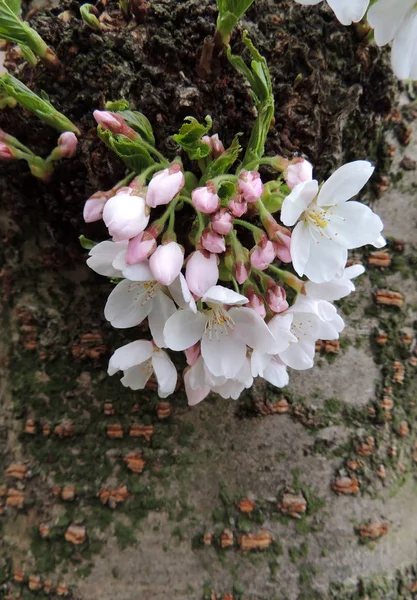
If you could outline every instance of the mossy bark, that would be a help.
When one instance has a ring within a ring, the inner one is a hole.
[[[391,241],[392,267],[360,282],[357,295],[342,305],[349,325],[335,361],[324,354],[314,372],[292,375],[293,382],[283,395],[258,383],[236,403],[213,397],[190,411],[181,389],[162,407],[152,386],[143,393],[131,393],[105,374],[108,357],[115,348],[137,337],[138,331],[115,331],[104,321],[103,307],[111,286],[86,268],[84,253],[77,243],[80,232],[99,241],[106,234],[100,225],[86,226],[81,219],[84,200],[97,189],[109,189],[124,175],[124,167],[98,140],[91,111],[123,96],[152,121],[159,149],[172,158],[178,150],[170,136],[177,131],[185,116],[213,116],[214,129],[227,144],[239,130],[247,141],[254,115],[247,88],[222,55],[213,60],[211,72],[202,77],[199,62],[205,38],[213,34],[216,16],[215,1],[152,1],[142,15],[142,24],[126,23],[115,1],[97,4],[108,29],[98,35],[81,24],[77,1],[32,16],[31,23],[59,56],[63,69],[56,75],[40,64],[35,70],[9,56],[8,68],[35,91],[46,90],[53,104],[83,130],[76,158],[59,164],[50,183],[37,182],[22,163],[2,164],[0,229],[2,238],[2,288],[0,465],[3,473],[13,463],[27,466],[24,480],[5,473],[0,499],[1,518],[0,597],[32,597],[36,577],[67,585],[72,596],[83,600],[149,598],[213,599],[229,593],[236,599],[411,598],[413,593],[416,530],[413,439],[413,367],[409,360],[412,349],[399,335],[412,321],[412,309],[376,309],[372,303],[373,287],[399,286],[410,304],[415,273],[415,258],[410,244],[402,254]],[[388,169],[393,150],[387,151],[385,132],[390,123],[404,135],[409,125],[396,110],[397,97],[386,54],[360,40],[354,28],[342,28],[325,7],[303,8],[290,1],[256,0],[243,23],[270,64],[276,96],[276,121],[266,151],[290,156],[298,152],[314,162],[319,179],[346,160],[370,158],[378,167],[370,198],[374,198]],[[0,125],[40,155],[47,155],[56,143],[56,133],[17,108],[0,112]],[[333,487],[339,478],[358,479],[359,491],[353,495],[336,494]],[[243,551],[244,535],[264,532],[265,550]],[[306,500],[305,511],[283,509],[285,491]],[[85,529],[86,540],[76,546],[64,537],[71,523]],[[407,215],[414,218],[407,200],[414,178],[410,170],[400,182]],[[106,492],[126,485],[128,496],[110,509]],[[393,387],[394,408],[389,415],[381,407],[383,388]],[[375,344],[374,328],[380,326],[389,334],[385,347]],[[382,527],[379,542],[367,539],[369,521]],[[144,464],[142,473],[129,471],[133,451]],[[12,489],[24,495],[22,509],[11,508]],[[406,366],[403,384],[395,380],[395,359]],[[238,508],[243,497],[255,502],[251,513]],[[65,500],[64,486],[75,486],[75,499]],[[232,46],[241,49],[240,30],[233,33]],[[64,9],[74,15],[68,23],[57,18]],[[362,445],[371,437],[375,440],[369,455]],[[381,200],[388,221],[392,216],[390,204]],[[25,576],[21,584],[15,572],[21,567]]]

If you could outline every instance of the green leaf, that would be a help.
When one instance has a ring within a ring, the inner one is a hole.
[[[212,120],[210,116],[205,117],[206,125],[201,124],[193,117],[186,117],[185,122],[178,133],[173,136],[174,141],[185,150],[192,160],[198,160],[209,155],[211,146],[201,141],[201,137],[207,134],[212,126]]]
[[[148,142],[154,146],[155,144],[155,140],[151,123],[149,121],[146,116],[141,113],[137,111],[125,110],[118,110],[116,113],[123,117],[127,124],[144,138]]]
[[[130,109],[130,105],[128,101],[124,99],[119,99],[121,100],[113,101],[107,101],[105,105],[106,110],[114,112],[129,110]]]
[[[101,24],[96,15],[98,12],[96,8],[91,4],[87,3],[80,6],[80,12],[82,19],[86,25],[90,28],[95,31],[101,31],[102,29]]]
[[[35,66],[38,62],[38,60],[35,55],[29,47],[25,45],[21,44],[19,44],[19,46],[21,50],[24,57],[31,66]]]
[[[20,16],[21,12],[21,0],[5,0],[10,9],[12,10],[15,15]]]
[[[10,74],[6,73],[0,76],[0,88],[6,96],[12,97],[21,105],[52,127],[61,132],[70,131],[80,135],[78,128],[67,118],[61,113],[57,111],[49,101],[43,99],[28,88],[21,82]]]
[[[87,238],[83,235],[80,235],[79,238],[80,245],[81,245],[83,249],[90,250],[97,245],[97,243]]]
[[[239,137],[243,134],[239,133],[234,137],[231,145],[216,159],[209,165],[204,175],[204,182],[205,182],[212,178],[225,173],[229,170],[237,159],[239,155],[242,148],[239,143]]]
[[[236,186],[236,182],[232,181],[223,181],[219,186],[217,192],[222,201],[225,203],[229,202],[236,193],[237,188]]]
[[[282,194],[276,194],[270,193],[272,194],[264,194],[262,197],[262,201],[266,209],[269,213],[273,214],[280,210],[281,210],[282,204],[284,199]]]
[[[255,0],[218,0],[217,3],[219,13],[217,21],[217,30],[220,34],[224,44],[228,43],[232,31],[237,24],[239,20],[244,14],[254,1]]]
[[[138,174],[151,165],[155,163],[154,159],[151,156],[146,148],[137,141],[133,141],[122,135],[117,135],[113,134],[109,131],[104,131],[100,126],[97,128],[100,139],[112,150],[117,154],[131,170]]]
[[[57,58],[35,30],[31,28],[28,24],[21,21],[16,14],[17,0],[0,0],[0,39],[6,40],[21,45],[26,46],[45,61],[55,65],[60,64]]]

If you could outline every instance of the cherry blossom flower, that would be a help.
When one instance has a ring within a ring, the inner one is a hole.
[[[147,214],[145,201],[143,197],[135,194],[130,188],[119,192],[105,203],[103,211],[103,219],[114,241],[118,241],[129,240],[144,231],[149,221],[149,214]]]
[[[117,243],[109,240],[95,245],[89,252],[89,257],[86,262],[89,267],[97,273],[104,276],[115,278],[122,278],[122,271],[114,266],[113,264],[117,257],[125,254],[129,243],[126,241]]]
[[[163,285],[169,286],[178,276],[183,266],[184,254],[183,248],[175,242],[171,242],[159,246],[149,259],[149,266],[154,279]]]
[[[358,264],[345,268],[342,276],[326,282],[319,284],[309,281],[305,283],[305,289],[306,295],[313,298],[331,301],[338,300],[347,296],[355,290],[355,286],[351,280],[359,276],[365,272],[365,268],[361,265]]]
[[[291,191],[297,185],[304,182],[311,181],[313,172],[313,165],[306,160],[301,158],[298,158],[291,162],[283,174],[286,182]]]
[[[256,348],[264,352],[270,351],[274,344],[274,339],[265,322],[256,312],[241,305],[248,303],[248,299],[244,296],[222,286],[212,286],[201,299],[209,307],[202,312],[193,313],[189,310],[179,310],[167,320],[164,330],[165,344],[172,350],[186,350],[201,339],[201,353],[208,370],[215,376],[221,376],[229,379],[235,377],[242,367],[246,356],[246,347]]]
[[[364,16],[368,7],[370,0],[327,0],[328,5],[334,12],[340,23],[347,26],[352,24],[352,22],[359,22]],[[319,4],[322,0],[295,0],[297,3],[310,6]]]
[[[397,77],[401,79],[417,79],[417,46],[415,42],[417,35],[417,8],[415,0],[380,0],[371,6],[368,13],[368,20],[370,24],[374,29],[375,41],[379,46],[383,46],[392,41],[393,41],[391,59],[393,70]]]
[[[130,343],[117,349],[110,359],[108,370],[109,375],[114,375],[117,371],[122,370],[124,375],[120,382],[126,387],[136,390],[144,388],[152,373],[155,373],[158,385],[158,394],[160,398],[165,398],[174,392],[177,381],[177,370],[166,352],[157,347],[153,342],[143,340],[139,340]]]
[[[324,184],[320,190],[316,180],[297,185],[283,203],[281,211],[281,218],[285,225],[290,226],[296,224],[291,237],[291,254],[294,268],[299,276],[306,275],[312,282],[321,283],[341,276],[347,260],[347,250],[374,243],[379,240],[383,226],[381,219],[367,206],[358,202],[348,201],[360,191],[370,178],[374,169],[368,161],[356,161],[340,167]]]
[[[162,170],[153,175],[153,177],[148,186],[146,196],[146,204],[150,207],[155,208],[156,206],[168,204],[185,185],[185,179],[180,163],[173,163],[170,167]]]
[[[192,201],[195,207],[200,211],[206,214],[210,214],[214,213],[219,209],[220,205],[220,199],[215,190],[214,183],[208,182],[206,186],[197,188],[193,190],[192,195]]]

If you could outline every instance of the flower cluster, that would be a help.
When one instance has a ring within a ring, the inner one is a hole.
[[[335,14],[338,20],[344,25],[350,25],[362,20],[371,4],[367,16],[369,24],[374,30],[375,41],[379,46],[383,46],[393,41],[391,60],[394,73],[399,79],[417,79],[417,46],[415,42],[417,35],[417,5],[415,0],[378,0],[372,4],[369,0],[327,0],[328,4]],[[296,0],[297,3],[305,5],[317,5],[323,0]]]
[[[345,326],[333,303],[355,289],[352,280],[364,271],[361,265],[347,266],[348,250],[370,244],[380,247],[384,245],[381,220],[369,207],[353,200],[373,174],[373,168],[368,161],[356,161],[339,168],[321,187],[313,177],[313,165],[300,158],[265,157],[256,163],[272,166],[282,174],[273,181],[263,182],[260,173],[249,163],[233,172],[209,176],[216,164],[234,163],[230,148],[225,150],[218,136],[204,135],[193,141],[207,155],[198,161],[203,174],[199,180],[190,172],[185,172],[179,158],[170,164],[156,162],[129,181],[125,180],[108,192],[97,192],[85,203],[84,216],[87,222],[103,219],[111,239],[92,246],[87,263],[93,270],[117,282],[106,303],[104,317],[116,328],[134,328],[147,320],[152,340],[140,339],[120,348],[110,358],[109,375],[123,371],[122,384],[135,390],[143,388],[151,375],[155,373],[160,398],[173,394],[177,383],[177,371],[167,350],[184,353],[187,364],[183,376],[189,405],[197,404],[213,391],[225,398],[236,398],[258,375],[277,387],[288,384],[288,368],[303,370],[313,367],[316,340],[336,339]],[[122,135],[131,134],[118,114],[96,112],[95,116],[102,128],[115,127]]]

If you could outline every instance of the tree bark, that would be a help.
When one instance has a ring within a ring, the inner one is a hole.
[[[313,162],[319,180],[347,160],[367,158],[378,166],[368,197],[385,221],[389,244],[386,256],[377,258],[364,249],[353,256],[369,267],[355,294],[339,304],[347,325],[339,346],[323,343],[318,350],[315,370],[291,374],[291,385],[282,391],[258,383],[237,402],[212,397],[193,409],[188,408],[181,385],[169,402],[160,402],[152,385],[143,393],[128,391],[106,373],[107,360],[115,348],[138,337],[138,331],[113,330],[104,320],[103,308],[111,286],[85,266],[85,253],[78,244],[78,235],[104,240],[104,228],[81,223],[84,200],[97,189],[109,189],[123,177],[124,167],[98,140],[91,111],[123,96],[151,119],[159,149],[172,159],[178,150],[171,138],[188,114],[201,119],[209,113],[222,140],[228,144],[240,130],[247,141],[254,115],[247,88],[222,55],[213,58],[210,73],[197,75],[204,39],[214,34],[216,13],[214,0],[151,1],[141,24],[125,23],[116,1],[97,4],[106,31],[98,35],[82,25],[76,1],[31,16],[31,23],[58,55],[63,67],[57,75],[40,65],[33,69],[8,54],[7,68],[38,93],[45,89],[54,105],[83,130],[77,158],[59,164],[50,183],[37,182],[22,163],[2,163],[0,226],[1,239],[0,434],[0,586],[0,598],[37,598],[47,595],[49,579],[55,593],[82,600],[248,599],[252,600],[377,599],[412,599],[417,588],[416,562],[415,439],[415,249],[416,206],[413,199],[417,153],[415,109],[399,99],[389,66],[389,54],[360,40],[354,27],[342,28],[326,7],[302,7],[291,1],[256,0],[242,23],[270,64],[276,98],[276,124],[266,150],[289,157],[299,152]],[[17,107],[0,112],[0,126],[41,155],[47,155],[56,143],[56,133]],[[241,28],[231,36],[234,50],[241,50]],[[68,23],[58,17],[64,9],[73,12]],[[376,293],[382,289],[397,292],[397,296]]]

